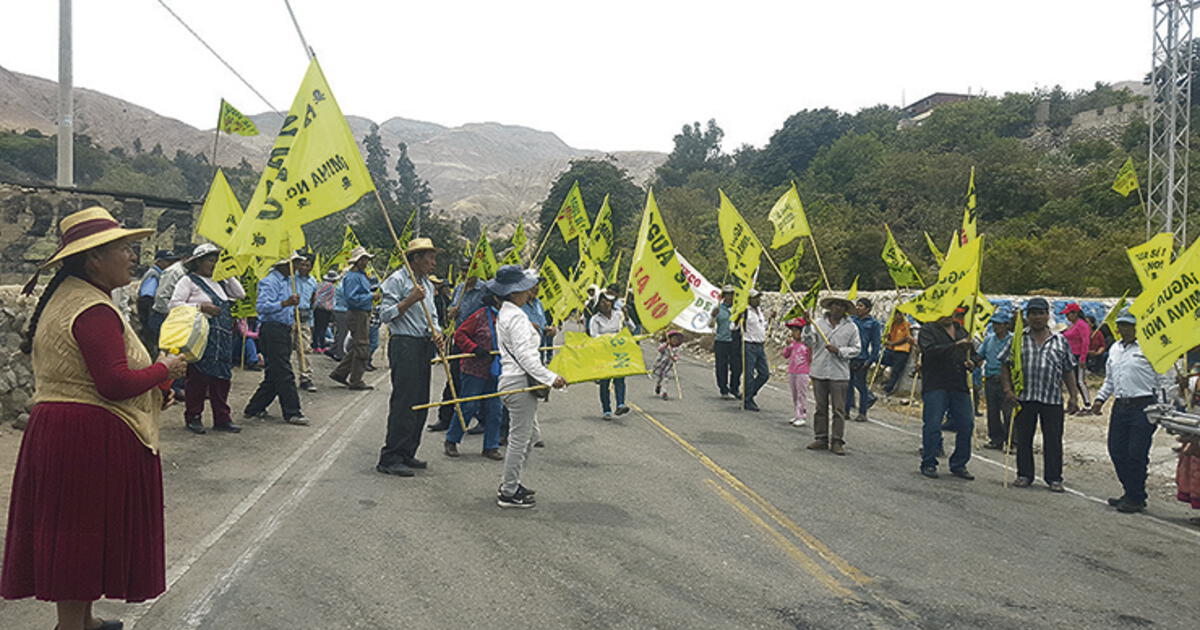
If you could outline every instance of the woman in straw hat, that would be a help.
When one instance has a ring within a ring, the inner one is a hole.
[[[158,443],[158,413],[169,399],[168,382],[183,375],[186,366],[179,356],[160,355],[156,363],[113,303],[110,292],[131,282],[136,257],[131,242],[152,235],[151,229],[124,230],[105,208],[95,207],[66,216],[61,222],[61,246],[43,267],[60,266],[42,294],[31,317],[22,352],[31,353],[35,382],[34,404],[14,473],[0,591],[6,599],[32,597],[57,603],[59,630],[120,629],[120,622],[105,622],[92,617],[92,601],[104,597],[136,602],[154,598],[165,590],[163,499]],[[32,293],[36,278],[25,287]]]
[[[242,429],[232,422],[231,411],[227,401],[231,383],[234,334],[234,321],[231,310],[233,301],[245,297],[245,291],[236,277],[217,282],[212,279],[220,251],[216,245],[201,243],[184,263],[188,273],[177,284],[169,304],[171,309],[183,305],[195,306],[208,317],[209,333],[203,357],[197,362],[188,366],[185,390],[185,427],[196,435],[206,433],[201,420],[206,398],[210,401],[214,431],[237,433]]]

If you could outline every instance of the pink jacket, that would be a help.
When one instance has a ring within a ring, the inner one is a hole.
[[[1086,319],[1081,317],[1061,334],[1067,339],[1072,352],[1078,358],[1086,357],[1090,344],[1091,329]]]
[[[783,356],[789,359],[788,368],[788,374],[809,374],[810,370],[810,356],[811,350],[805,343],[794,341],[783,349]]]

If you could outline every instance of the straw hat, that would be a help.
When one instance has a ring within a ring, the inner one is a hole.
[[[290,261],[291,263],[298,262],[304,260],[304,256],[299,252],[293,252],[291,255],[283,257],[276,262],[273,266],[286,266]]]
[[[405,256],[424,251],[432,251],[437,252],[442,250],[434,246],[432,240],[428,238],[422,237],[420,238],[415,238],[410,241],[405,251]]]
[[[125,229],[113,217],[109,211],[99,206],[96,206],[68,215],[60,221],[60,246],[52,256],[40,266],[43,270],[73,255],[125,238],[147,238],[155,233],[154,229]]]
[[[347,262],[352,265],[362,258],[373,259],[374,255],[370,254],[364,247],[360,246],[352,250]]]
[[[830,305],[836,303],[840,304],[847,310],[854,308],[854,303],[844,297],[831,296],[825,298],[820,301],[821,308],[829,308]]]

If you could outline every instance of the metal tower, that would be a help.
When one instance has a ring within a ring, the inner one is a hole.
[[[1188,173],[1192,64],[1193,13],[1200,0],[1153,0],[1154,25],[1149,126],[1149,140],[1147,218],[1147,236],[1160,231],[1174,233],[1177,252],[1187,245]]]

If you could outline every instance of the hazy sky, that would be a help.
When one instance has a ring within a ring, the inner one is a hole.
[[[552,131],[575,148],[667,151],[683,122],[716,118],[726,133],[725,148],[765,143],[787,116],[801,109],[828,106],[849,112],[878,103],[900,105],[936,91],[1004,93],[1060,84],[1069,89],[1089,87],[1096,81],[1139,79],[1150,69],[1151,0],[909,0],[738,0],[731,2],[643,0],[565,1],[292,0],[292,5],[344,111],[380,121],[396,116],[451,125],[488,120]],[[75,0],[74,13],[75,85],[106,92],[202,128],[212,128],[221,96],[249,114],[268,109],[153,0]],[[166,0],[276,107],[288,108],[307,62],[282,0]],[[0,64],[12,71],[57,78],[57,0],[6,0],[0,12]]]

